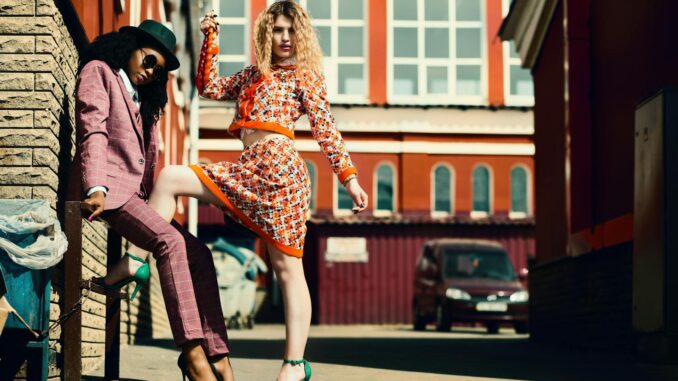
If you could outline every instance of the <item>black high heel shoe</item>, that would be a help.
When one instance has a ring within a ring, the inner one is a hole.
[[[189,375],[186,360],[184,355],[182,351],[179,356],[177,361],[177,365],[180,369],[182,373],[183,379],[185,381],[187,377],[189,381],[193,381]],[[218,372],[212,363],[208,361],[210,365],[210,367],[214,374],[217,380],[218,381],[223,381],[223,377]]]

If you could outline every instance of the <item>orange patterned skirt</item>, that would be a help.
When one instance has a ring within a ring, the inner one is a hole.
[[[302,258],[307,216],[309,210],[311,183],[305,163],[294,147],[294,142],[285,136],[277,135],[259,140],[245,148],[237,162],[222,162],[190,166],[211,192],[225,204],[224,212],[236,221],[248,228],[285,254]]]

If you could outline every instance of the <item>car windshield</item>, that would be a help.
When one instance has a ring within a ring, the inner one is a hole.
[[[461,251],[454,249],[446,249],[444,252],[444,274],[446,278],[484,278],[508,281],[512,281],[516,279],[515,271],[505,252],[501,251]]]

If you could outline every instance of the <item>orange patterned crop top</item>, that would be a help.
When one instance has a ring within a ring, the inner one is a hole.
[[[305,112],[308,116],[312,133],[341,183],[348,177],[357,172],[345,147],[345,143],[336,127],[328,99],[326,86],[323,76],[316,74],[308,74],[297,76],[295,66],[274,66],[271,78],[264,78],[254,64],[233,75],[219,77],[216,68],[218,64],[214,54],[211,64],[204,69],[207,73],[200,73],[205,79],[200,96],[217,100],[236,100],[236,110],[234,119],[228,130],[233,135],[242,128],[267,130],[282,134],[294,140],[294,124]]]

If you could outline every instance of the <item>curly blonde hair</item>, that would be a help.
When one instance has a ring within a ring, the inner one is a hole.
[[[292,20],[292,27],[295,31],[294,44],[296,63],[298,74],[314,73],[322,73],[322,52],[310,17],[306,11],[293,0],[281,0],[274,3],[265,10],[259,14],[255,22],[254,33],[255,56],[259,71],[266,77],[270,76],[272,69],[272,43],[273,26],[277,17],[283,15]]]

